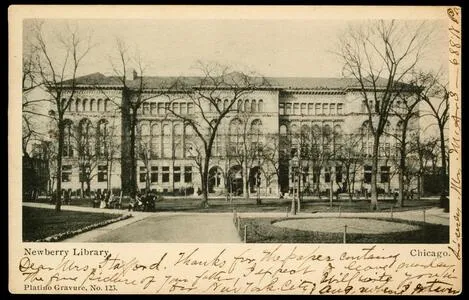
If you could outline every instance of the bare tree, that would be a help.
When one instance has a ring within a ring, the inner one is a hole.
[[[203,75],[196,84],[189,84],[182,79],[178,82],[177,90],[193,109],[191,113],[182,113],[173,108],[172,102],[181,100],[181,97],[174,97],[170,100],[170,104],[167,109],[171,116],[176,118],[192,128],[197,144],[194,149],[196,162],[200,170],[202,195],[203,197],[201,204],[204,208],[208,206],[208,192],[209,166],[212,156],[213,146],[219,127],[228,114],[233,111],[238,100],[243,98],[264,83],[263,79],[255,78],[240,72],[233,72],[227,67],[214,64],[201,64],[199,65]]]
[[[377,209],[377,175],[379,156],[379,144],[394,103],[399,91],[407,87],[401,83],[418,62],[427,43],[431,32],[425,22],[417,24],[409,22],[402,22],[394,20],[388,21],[380,20],[370,22],[366,24],[350,28],[340,40],[338,54],[344,65],[344,76],[350,76],[356,80],[360,94],[363,98],[367,113],[369,129],[373,136],[371,191],[371,209]]]
[[[151,99],[164,95],[171,89],[170,83],[162,82],[160,86],[153,86],[145,77],[145,72],[148,66],[144,60],[138,49],[132,54],[129,48],[123,40],[116,38],[116,45],[117,57],[110,57],[110,61],[114,73],[122,87],[122,99],[116,99],[108,95],[105,89],[100,89],[113,103],[122,113],[124,117],[123,119],[125,129],[123,133],[124,137],[129,139],[129,143],[122,144],[122,153],[127,155],[130,165],[130,176],[128,185],[124,188],[129,192],[134,194],[137,190],[137,162],[139,156],[136,150],[138,143],[137,130],[139,110]],[[152,88],[152,92],[148,93],[148,88]],[[129,77],[132,72],[133,77]]]
[[[398,185],[399,193],[397,201],[397,207],[404,207],[405,193],[404,192],[405,188],[404,186],[406,174],[408,175],[407,165],[406,162],[410,153],[408,147],[409,142],[408,138],[409,132],[416,128],[410,128],[412,125],[412,121],[416,121],[419,116],[419,110],[418,112],[419,105],[422,99],[418,90],[418,87],[415,90],[403,91],[397,94],[397,98],[393,106],[390,108],[392,116],[398,119],[396,130],[385,133],[393,138],[397,141],[398,163],[397,167],[399,171],[398,176]],[[416,86],[418,78],[414,78],[408,83],[413,86]]]
[[[43,23],[37,21],[33,27],[31,32],[32,42],[34,49],[34,60],[37,71],[37,75],[38,79],[44,87],[50,98],[48,100],[54,109],[55,113],[52,117],[57,127],[57,143],[58,151],[56,167],[57,183],[56,211],[60,211],[61,207],[61,185],[62,163],[62,154],[64,146],[64,115],[76,93],[76,84],[77,72],[81,63],[92,48],[91,37],[83,38],[77,27],[68,26],[64,34],[57,34],[54,40],[47,37],[43,29]],[[59,46],[55,50],[51,45],[57,42]]]
[[[363,152],[361,148],[362,142],[362,136],[358,133],[353,133],[343,137],[347,141],[340,144],[336,148],[335,155],[335,159],[342,168],[345,175],[345,179],[344,182],[345,186],[344,190],[346,190],[348,194],[350,203],[352,201],[355,193],[355,188],[356,174],[359,168],[363,162]]]
[[[440,182],[441,193],[440,196],[440,205],[442,208],[447,200],[448,192],[448,179],[447,174],[448,170],[448,153],[445,134],[447,128],[449,116],[449,97],[450,93],[448,89],[448,83],[443,82],[439,74],[421,73],[419,76],[419,80],[421,87],[420,97],[427,105],[428,109],[422,113],[422,117],[427,116],[433,117],[436,122],[436,126],[438,127],[439,137],[439,143],[441,159]]]

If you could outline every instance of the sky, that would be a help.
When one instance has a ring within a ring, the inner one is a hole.
[[[78,19],[70,21],[47,19],[44,24],[44,30],[53,50],[56,33],[62,31],[68,25],[77,26],[84,35],[91,33],[94,46],[78,70],[80,75],[98,72],[108,75],[114,75],[109,58],[116,55],[116,38],[123,40],[134,53],[137,48],[147,65],[146,74],[166,76],[195,75],[199,74],[195,68],[198,61],[219,63],[240,71],[254,72],[263,76],[286,77],[342,77],[342,63],[334,53],[339,35],[345,30],[351,21],[337,20],[287,20],[220,19],[186,20],[143,20],[139,19],[101,20]],[[422,66],[436,70],[447,66],[447,31],[444,23],[437,23],[432,38],[431,47],[428,47]],[[24,21],[24,40],[27,40],[29,21]]]

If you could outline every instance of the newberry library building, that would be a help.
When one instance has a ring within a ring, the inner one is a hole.
[[[333,192],[342,193],[353,191],[359,193],[370,191],[373,138],[368,125],[369,115],[362,89],[355,80],[344,78],[264,78],[268,85],[252,89],[235,100],[221,93],[216,104],[195,102],[193,97],[182,96],[176,92],[162,94],[162,87],[177,79],[170,77],[140,77],[134,72],[133,77],[126,80],[125,87],[118,78],[96,73],[77,78],[75,91],[65,113],[65,140],[61,178],[54,178],[53,163],[51,159],[47,180],[40,189],[44,191],[54,190],[54,180],[61,180],[63,189],[77,195],[83,189],[93,192],[109,190],[127,193],[132,170],[130,153],[131,141],[131,101],[137,101],[127,89],[137,89],[142,80],[145,84],[140,94],[141,104],[136,112],[137,123],[135,144],[137,164],[135,174],[139,191],[148,190],[167,195],[192,196],[201,190],[201,180],[198,162],[201,154],[200,140],[192,126],[179,116],[191,117],[199,125],[217,115],[235,101],[230,110],[222,120],[214,138],[209,169],[208,189],[211,196],[254,194],[264,197],[278,197],[299,189],[304,196]],[[379,145],[378,189],[385,194],[394,191],[398,185],[396,163],[398,142],[395,134],[401,126],[399,119],[391,115]],[[408,137],[418,131],[420,122],[416,119],[411,122]],[[50,136],[49,141],[53,144],[56,124],[45,124]],[[188,83],[198,81],[196,76],[181,79]],[[56,113],[52,106],[46,109],[49,116]]]

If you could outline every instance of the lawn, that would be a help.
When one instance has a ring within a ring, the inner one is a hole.
[[[250,199],[238,198],[233,199],[231,203],[223,198],[209,199],[209,208],[200,208],[201,199],[192,197],[163,197],[154,203],[156,211],[176,211],[199,212],[232,212],[234,209],[239,212],[284,212],[290,209],[291,205],[291,199],[262,199],[262,205],[256,205],[256,200],[254,197]],[[338,212],[339,208],[343,212],[363,212],[370,211],[370,201],[360,200],[356,200],[352,202],[345,200],[338,201],[334,199],[332,207],[326,198],[320,199],[312,199],[304,200],[301,205],[301,211],[306,213],[321,212]],[[396,202],[388,198],[387,200],[378,200],[378,207],[379,211],[389,211],[392,207],[395,212],[400,211],[423,208],[435,207],[439,205],[439,199],[426,199],[406,201],[404,207],[400,208],[393,207]],[[91,207],[93,203],[88,199],[74,199],[70,205],[79,206]],[[124,209],[128,207],[128,199],[127,197],[122,200],[122,206]],[[37,202],[49,203],[47,200],[41,200]]]
[[[247,243],[343,243],[343,232],[331,232],[309,231],[295,229],[277,226],[274,226],[273,223],[283,220],[278,218],[240,218],[239,231],[240,236],[243,238],[245,225],[247,232]],[[449,227],[442,225],[396,219],[380,218],[361,218],[364,219],[369,219],[396,222],[415,226],[419,229],[408,231],[381,233],[377,234],[359,233],[347,233],[347,243],[448,243],[449,239]]]
[[[53,209],[27,207],[23,206],[23,239],[25,242],[34,241],[50,236],[68,231],[77,230],[89,225],[116,218],[120,216],[120,214],[98,213],[79,212],[71,211],[62,211],[58,213]]]

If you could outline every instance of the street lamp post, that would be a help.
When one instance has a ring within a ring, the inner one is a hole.
[[[297,211],[296,206],[295,192],[297,176],[297,169],[299,165],[299,161],[297,157],[296,156],[291,159],[292,170],[293,184],[293,191],[292,204],[291,213],[292,215],[296,215]],[[299,191],[298,189],[298,193],[299,195]]]

